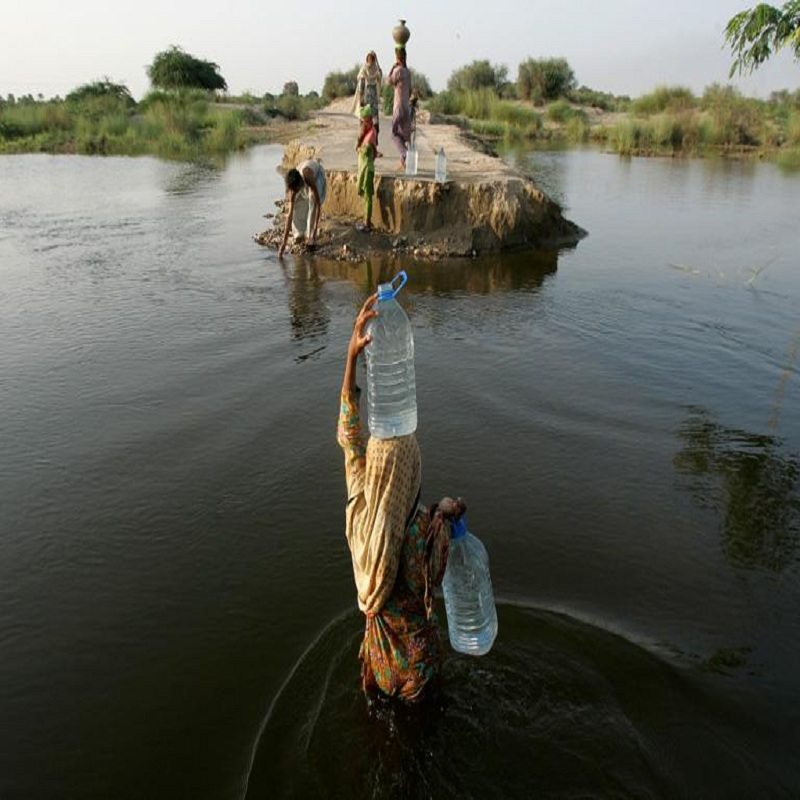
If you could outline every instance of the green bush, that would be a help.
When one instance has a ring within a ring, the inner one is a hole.
[[[492,138],[505,138],[509,133],[509,127],[507,123],[491,120],[474,120],[470,126],[472,131],[480,136],[484,136]]]
[[[22,103],[16,103],[12,105],[5,105],[0,111],[0,138],[8,140],[29,137],[49,131],[57,130],[66,131],[72,128],[72,118],[63,103],[47,102],[34,104]]]
[[[537,112],[530,108],[511,101],[499,100],[495,100],[492,104],[490,112],[492,119],[500,120],[513,126],[522,127],[528,127],[532,126],[539,130],[542,126],[542,121],[541,117]]]
[[[517,85],[518,93],[521,98],[536,103],[544,101],[555,100],[566,95],[575,88],[577,82],[573,71],[566,60],[562,58],[551,58],[549,59],[529,59],[519,64]]]
[[[455,115],[460,113],[460,96],[450,91],[442,91],[437,94],[428,102],[426,107],[432,112],[447,115]],[[391,110],[392,97],[393,93],[391,87],[384,87],[384,97],[388,94],[389,102],[388,114]]]
[[[471,63],[453,72],[448,80],[447,89],[452,92],[463,92],[488,88],[499,94],[507,79],[508,68],[502,65],[493,65],[487,60],[476,60]]]
[[[585,86],[582,86],[569,92],[567,98],[576,104],[590,106],[606,111],[623,111],[627,110],[631,102],[629,96],[616,96],[612,94],[591,89]]]
[[[790,171],[800,171],[800,146],[783,151],[778,157],[778,165],[783,169]]]
[[[547,115],[550,120],[561,124],[565,124],[571,120],[576,119],[586,123],[586,115],[581,109],[575,108],[566,100],[562,99],[550,105],[547,110]]]
[[[426,106],[431,112],[443,114],[461,119],[461,124],[466,124],[464,117],[469,118],[469,125],[475,133],[494,137],[523,138],[534,138],[542,128],[542,117],[531,108],[515,102],[501,99],[493,90],[485,87],[481,89],[463,92],[441,91]]]
[[[215,63],[194,57],[177,46],[173,46],[168,49],[157,53],[151,65],[147,67],[147,74],[153,86],[158,88],[170,90],[194,88],[212,91],[227,89],[227,84],[219,71],[219,66]]]
[[[765,119],[763,112],[765,104],[755,100],[744,98],[736,88],[715,83],[705,89],[701,102],[702,109],[709,115],[711,121],[713,143],[722,146],[754,146],[764,143],[765,137],[764,125]]]
[[[589,137],[589,126],[584,116],[571,116],[568,120],[565,126],[564,131],[566,137],[570,142],[579,143],[587,141]]]
[[[91,106],[98,107],[97,100],[106,101],[106,105],[114,105],[129,108],[135,107],[135,102],[126,85],[111,82],[107,77],[102,80],[86,83],[69,92],[64,100],[72,107]]]
[[[327,103],[336,98],[350,96],[354,95],[357,87],[357,77],[361,66],[357,64],[351,69],[345,72],[337,71],[328,73],[325,78],[322,91],[322,96]]]
[[[410,90],[415,93],[420,100],[425,100],[433,96],[433,92],[430,86],[429,80],[425,74],[417,70],[410,69]]]
[[[635,99],[632,104],[631,109],[636,113],[649,115],[667,111],[674,112],[682,111],[696,107],[697,101],[691,90],[685,87],[675,87],[659,86],[652,92]]]
[[[794,147],[800,145],[800,111],[794,111],[789,118],[787,128],[787,142]]]

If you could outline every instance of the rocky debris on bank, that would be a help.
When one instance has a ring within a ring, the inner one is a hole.
[[[435,261],[448,257],[474,257],[478,254],[475,249],[465,250],[462,243],[444,238],[434,244],[430,242],[422,235],[413,236],[395,235],[375,229],[370,232],[358,230],[355,223],[322,218],[315,247],[310,247],[304,242],[293,242],[291,234],[285,251],[294,255],[312,252],[316,255],[332,260],[355,263],[376,255],[406,257]],[[254,241],[261,245],[277,250],[281,244],[285,222],[285,201],[276,201],[279,210],[277,214],[265,214],[272,222],[272,227],[253,235]]]
[[[371,234],[356,230],[355,224],[363,219],[364,203],[357,190],[352,115],[331,109],[317,115],[316,124],[304,139],[290,142],[284,147],[283,171],[309,158],[318,158],[326,170],[327,188],[316,252],[332,259],[358,261],[371,254],[393,253],[434,260],[445,257],[468,257],[511,250],[553,248],[575,245],[586,233],[562,215],[562,208],[538,188],[530,178],[519,173],[501,159],[480,150],[454,126],[418,125],[417,135],[420,163],[418,175],[408,176],[394,169],[389,156],[376,162],[375,191]],[[257,243],[278,249],[285,220],[282,200],[277,202],[281,212],[273,220],[273,227],[254,236]],[[441,183],[434,180],[433,154],[437,145],[448,147],[448,181]],[[289,244],[289,252],[306,252],[305,244]]]

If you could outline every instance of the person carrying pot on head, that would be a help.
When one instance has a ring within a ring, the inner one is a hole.
[[[404,171],[407,152],[407,145],[411,139],[411,127],[412,123],[410,99],[410,73],[406,64],[406,51],[404,46],[400,45],[395,47],[396,60],[387,79],[394,88],[394,93],[392,119],[392,137],[400,155],[400,169]]]
[[[287,244],[290,227],[295,241],[302,241],[304,238],[311,247],[315,245],[321,213],[321,208],[325,200],[327,188],[325,170],[317,159],[308,159],[286,173],[285,181],[289,204],[286,216],[285,230],[278,255],[282,257]]]

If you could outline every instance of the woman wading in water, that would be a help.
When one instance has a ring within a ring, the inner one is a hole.
[[[366,301],[356,319],[347,352],[337,437],[344,452],[347,490],[346,535],[351,553],[359,607],[367,619],[360,654],[364,690],[369,693],[379,690],[385,695],[413,702],[422,699],[439,672],[441,656],[437,619],[433,609],[433,589],[441,583],[446,565],[451,521],[465,511],[464,501],[445,498],[429,509],[420,503],[421,479],[421,457],[415,434],[389,439],[369,438],[365,445],[361,428],[356,370],[358,356],[369,341],[364,327],[375,315],[375,294]]]

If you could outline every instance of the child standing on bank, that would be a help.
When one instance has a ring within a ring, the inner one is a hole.
[[[375,158],[383,155],[377,150],[377,132],[373,120],[373,111],[371,105],[366,105],[361,108],[360,115],[361,121],[359,135],[356,146],[358,157],[357,187],[359,196],[363,196],[365,203],[365,221],[357,226],[359,230],[372,231],[372,225],[371,221],[374,190]]]

